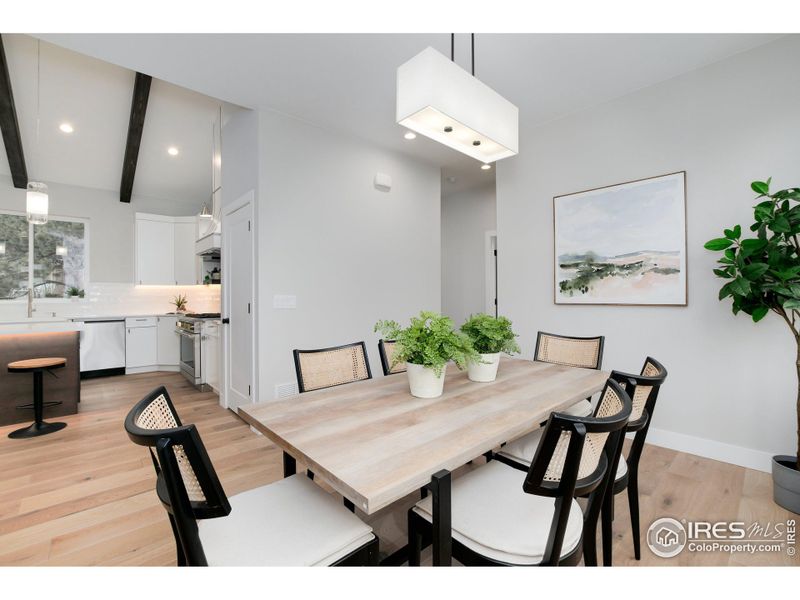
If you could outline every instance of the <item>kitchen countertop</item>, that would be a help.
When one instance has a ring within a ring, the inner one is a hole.
[[[178,316],[176,313],[158,313],[154,314],[139,314],[117,315],[86,316],[71,317],[71,320],[76,321],[88,322],[105,321],[123,321],[127,318],[161,317]]]
[[[79,331],[83,330],[84,326],[83,322],[78,322],[65,318],[33,318],[29,319],[21,319],[14,321],[4,321],[0,322],[0,335],[9,335],[31,333],[45,333],[56,332]]]

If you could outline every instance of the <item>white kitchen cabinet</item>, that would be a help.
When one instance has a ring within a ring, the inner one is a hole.
[[[135,282],[140,285],[155,285],[174,284],[174,224],[170,221],[142,218],[137,213],[135,243],[136,247]]]
[[[176,331],[177,316],[161,316],[157,318],[157,363],[160,368],[167,369],[171,368],[178,369],[180,361],[180,336]]]
[[[204,322],[202,326],[201,341],[202,371],[205,383],[211,387],[215,392],[220,393],[220,388],[221,370],[220,366],[221,354],[220,321],[214,320]]]
[[[174,279],[175,285],[194,285],[198,283],[197,278],[197,258],[195,253],[196,229],[196,222],[194,218],[190,220],[173,223],[174,237]]]
[[[144,317],[140,318],[127,318],[125,323],[126,329],[126,372],[139,372],[154,368],[158,363],[158,356],[157,321],[156,317]]]
[[[142,213],[136,213],[135,243],[136,249],[135,278],[134,283],[140,285],[197,285],[197,259],[195,254],[196,228],[196,217],[175,217]]]

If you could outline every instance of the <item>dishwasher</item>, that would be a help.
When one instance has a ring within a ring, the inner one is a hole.
[[[121,374],[125,374],[126,360],[126,350],[125,323],[124,319],[84,320],[84,328],[80,333],[80,364],[81,378],[86,378]]]

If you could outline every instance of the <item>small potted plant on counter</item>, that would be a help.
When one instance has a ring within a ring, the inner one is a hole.
[[[69,287],[67,290],[67,297],[72,300],[76,301],[85,297],[85,293],[82,289],[75,287]]]
[[[800,240],[800,187],[790,188],[771,193],[769,189],[771,180],[752,182],[751,187],[761,201],[754,208],[754,222],[749,228],[756,237],[744,237],[741,225],[724,230],[723,237],[707,241],[705,249],[723,253],[714,272],[719,277],[726,280],[719,293],[719,300],[731,297],[733,314],[743,313],[749,315],[754,322],[759,322],[771,312],[785,322],[797,347],[797,356],[785,362],[794,364],[799,382],[796,399],[796,411],[798,438],[797,454],[793,455],[777,455],[772,458],[773,492],[775,503],[800,515]]]
[[[461,327],[461,331],[469,337],[475,350],[480,356],[480,361],[470,361],[468,368],[468,376],[470,380],[477,382],[490,382],[496,379],[501,353],[511,354],[520,352],[520,348],[514,339],[518,336],[513,332],[511,321],[505,317],[494,317],[481,313],[470,317]]]
[[[186,312],[188,303],[188,299],[186,295],[177,294],[170,302],[175,306],[176,312],[181,313]]]
[[[396,342],[392,365],[403,362],[407,364],[407,373],[411,395],[421,398],[434,398],[442,395],[447,363],[452,360],[461,369],[467,368],[470,362],[478,361],[479,357],[468,337],[454,329],[451,319],[434,312],[424,311],[416,317],[412,316],[409,327],[403,328],[395,321],[379,321],[375,326],[375,331],[381,333],[385,339],[390,339]]]

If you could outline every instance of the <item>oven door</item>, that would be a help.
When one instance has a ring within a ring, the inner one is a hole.
[[[180,338],[180,371],[191,381],[196,381],[200,379],[200,334],[177,329],[176,330]]]

